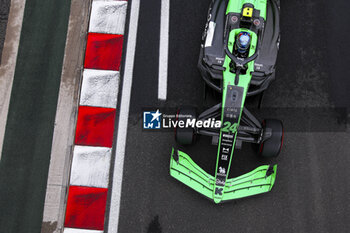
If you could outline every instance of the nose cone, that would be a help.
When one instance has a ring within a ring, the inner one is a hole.
[[[222,202],[222,197],[214,196],[213,199],[215,204],[218,204]]]

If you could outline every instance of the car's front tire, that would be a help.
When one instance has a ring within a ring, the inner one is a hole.
[[[284,135],[283,126],[282,122],[280,120],[272,119],[267,119],[263,121],[263,130],[270,129],[271,129],[271,137],[262,142],[259,146],[258,154],[263,157],[268,158],[270,158],[277,157],[281,151],[282,148]]]
[[[182,145],[190,145],[194,143],[195,139],[195,129],[193,128],[184,128],[176,127],[175,132],[175,138],[177,142],[178,143]],[[185,122],[186,124],[187,119],[195,119],[197,118],[196,109],[194,108],[182,108],[184,109],[180,109],[177,114],[177,120],[179,121],[181,120]]]

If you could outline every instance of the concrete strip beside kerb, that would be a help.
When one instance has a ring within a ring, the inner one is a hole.
[[[72,0],[67,36],[63,67],[56,115],[49,171],[44,210],[43,216],[42,233],[61,233],[63,230],[66,197],[69,178],[70,165],[71,163],[77,112],[78,107],[80,84],[81,86],[82,71],[87,32],[91,5],[91,1],[81,0]]]
[[[16,64],[19,43],[22,25],[25,4],[26,0],[11,0],[11,4],[7,26],[6,33],[5,41],[2,56],[0,70],[0,161],[1,159],[2,149],[5,131],[7,119],[9,105],[11,94],[12,86]]]

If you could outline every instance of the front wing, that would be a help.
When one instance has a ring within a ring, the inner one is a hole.
[[[274,184],[276,176],[277,166],[263,165],[250,172],[235,178],[227,179],[224,188],[222,201],[227,201],[264,193],[265,193],[271,190]],[[201,168],[185,153],[173,148],[172,151],[170,163],[170,175],[206,197],[214,201],[215,176],[210,175]]]

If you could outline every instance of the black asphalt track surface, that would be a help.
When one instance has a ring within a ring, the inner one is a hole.
[[[171,1],[170,16],[169,70],[168,83],[168,98],[166,102],[157,101],[160,10],[160,0],[141,1],[129,124],[122,192],[119,232],[175,233],[251,232],[347,232],[350,227],[348,215],[350,208],[349,154],[350,136],[346,120],[346,111],[350,104],[349,55],[350,43],[348,4],[345,0],[332,1],[320,0],[281,1],[281,46],[277,66],[276,80],[265,95],[262,110],[256,110],[254,98],[248,105],[262,119],[266,117],[277,117],[283,120],[286,130],[283,150],[279,158],[269,161],[258,159],[250,144],[244,144],[242,150],[236,151],[230,176],[236,176],[249,171],[262,164],[275,163],[279,165],[276,183],[272,191],[267,194],[216,205],[169,176],[169,163],[171,147],[176,145],[173,132],[148,132],[142,130],[142,109],[149,107],[155,109],[165,107],[173,109],[186,105],[197,106],[202,110],[207,104],[203,99],[204,86],[196,66],[199,52],[200,41],[210,0],[181,0]],[[59,83],[69,12],[69,1],[27,1],[12,95],[0,169],[0,232],[40,232]],[[210,138],[201,137],[193,147],[182,148],[206,171],[213,173],[216,159],[216,147],[210,145]]]
[[[31,0],[26,2],[22,29],[10,103],[0,166],[0,233],[35,233],[40,232],[44,205],[54,123],[57,103],[66,37],[70,7],[70,0],[59,1],[51,0],[42,1],[36,0]]]
[[[281,44],[277,67],[276,80],[265,94],[262,113],[271,117],[282,117],[286,130],[283,150],[279,157],[271,162],[257,158],[250,144],[244,144],[243,149],[235,154],[231,175],[236,176],[249,171],[262,164],[278,163],[277,180],[272,191],[266,194],[216,205],[169,176],[169,163],[171,147],[175,145],[173,132],[148,132],[142,130],[142,110],[146,107],[159,108],[163,107],[174,108],[189,105],[201,107],[205,106],[203,99],[204,86],[196,66],[199,52],[200,40],[205,22],[209,0],[181,0],[171,1],[170,16],[169,70],[168,83],[168,98],[166,102],[158,102],[157,97],[160,9],[160,0],[149,0],[141,2],[128,133],[124,169],[119,226],[119,232],[190,233],[267,232],[346,232],[350,227],[348,215],[350,208],[349,192],[350,136],[345,120],[344,113],[350,102],[350,86],[349,71],[350,32],[346,29],[349,22],[348,6],[345,0],[332,2],[323,0],[281,1]],[[216,159],[216,147],[209,145],[210,139],[203,137],[193,146],[183,149],[190,154],[195,161],[208,172],[213,173]]]

